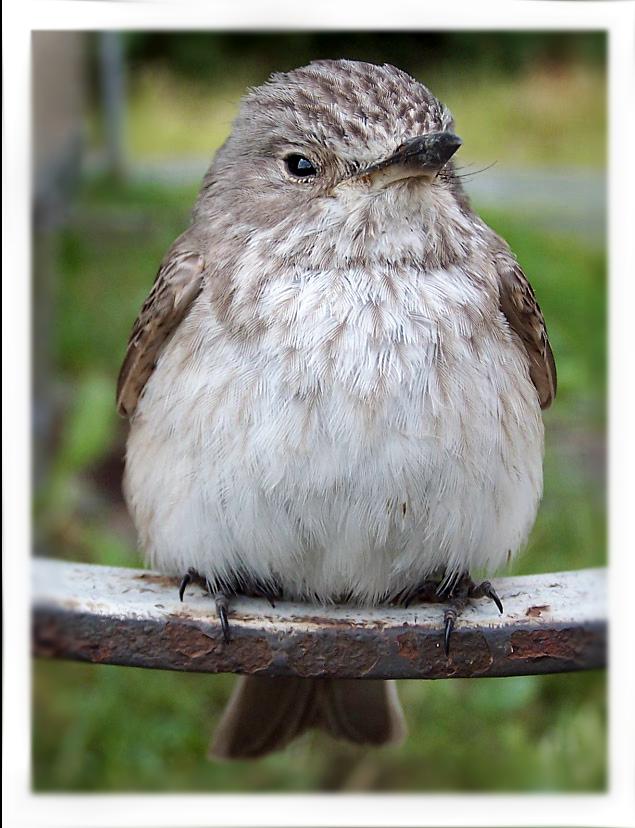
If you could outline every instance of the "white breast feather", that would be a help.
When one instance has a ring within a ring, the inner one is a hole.
[[[491,291],[481,290],[461,267],[424,273],[415,266],[395,268],[385,260],[396,248],[404,258],[421,243],[421,237],[408,228],[364,240],[365,251],[372,242],[376,264],[370,269],[354,263],[337,271],[318,265],[335,252],[315,250],[315,268],[294,268],[264,279],[263,239],[253,238],[235,278],[241,333],[231,337],[216,317],[209,293],[205,291],[162,355],[141,399],[128,442],[125,490],[150,565],[178,576],[191,566],[213,579],[230,579],[235,571],[248,571],[261,580],[278,579],[289,597],[314,596],[327,601],[351,591],[356,600],[372,602],[439,571],[453,572],[496,569],[522,546],[534,521],[542,485],[542,424],[536,392],[529,378],[525,354],[493,302]],[[294,238],[281,241],[280,255],[293,248]],[[350,239],[342,238],[342,249],[350,256]],[[486,261],[481,276],[489,279]]]

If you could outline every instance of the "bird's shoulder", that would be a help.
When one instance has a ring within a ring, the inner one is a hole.
[[[162,261],[151,289],[133,325],[117,384],[117,409],[121,415],[129,417],[133,415],[142,392],[153,371],[162,348],[192,307],[203,286],[205,267],[205,259],[197,249],[196,239],[187,231],[173,244]]]
[[[513,253],[505,241],[488,227],[497,283],[499,307],[510,327],[521,341],[529,361],[529,373],[539,397],[541,408],[545,409],[549,407],[555,397],[557,385],[557,378],[555,362],[544,317],[531,284]]]

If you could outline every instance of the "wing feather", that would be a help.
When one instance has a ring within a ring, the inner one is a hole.
[[[499,280],[499,295],[500,307],[510,326],[520,338],[528,355],[530,376],[538,392],[541,408],[546,409],[552,403],[556,393],[557,381],[556,368],[543,315],[535,297],[534,291],[517,262],[508,256],[499,256],[496,263]]]
[[[158,272],[152,288],[134,324],[129,340],[125,357],[119,375],[117,387],[117,410],[123,416],[132,417],[140,396],[155,366],[161,349],[186,315],[200,292],[203,282],[204,261],[200,255],[175,246],[167,255]]]

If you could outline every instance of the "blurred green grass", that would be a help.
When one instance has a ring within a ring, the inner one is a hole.
[[[257,763],[211,764],[205,758],[206,743],[230,690],[232,676],[214,677],[125,668],[39,661],[33,667],[33,784],[36,791],[281,791],[360,790],[413,791],[601,791],[606,786],[606,678],[603,672],[539,677],[399,683],[412,735],[402,748],[366,752],[310,734],[284,752]],[[129,331],[165,250],[186,225],[195,189],[134,184],[118,185],[93,179],[81,191],[71,223],[58,239],[54,338],[50,344],[62,407],[47,476],[35,502],[35,533],[41,549],[67,559],[119,565],[139,565],[131,527],[120,498],[119,485],[125,428],[114,412],[114,383]],[[603,470],[606,310],[606,253],[574,238],[537,230],[523,216],[489,212],[483,216],[509,241],[533,284],[547,319],[559,369],[560,391],[553,409],[546,413],[545,498],[527,552],[514,566],[514,572],[556,571],[604,564],[606,531]]]
[[[587,792],[604,790],[606,782],[605,715],[605,686],[600,674],[398,683],[410,728],[409,739],[402,747],[366,750],[329,740],[320,734],[307,734],[284,751],[257,762],[211,763],[205,759],[210,733],[228,696],[233,677],[174,673],[107,666],[40,662],[35,665],[34,788],[39,791],[148,792],[302,792],[306,791],[479,792]]]

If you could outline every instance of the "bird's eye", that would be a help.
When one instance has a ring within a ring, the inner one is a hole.
[[[303,179],[307,179],[317,175],[317,171],[312,162],[305,157],[298,154],[291,154],[285,158],[285,163],[288,171],[295,177]]]

